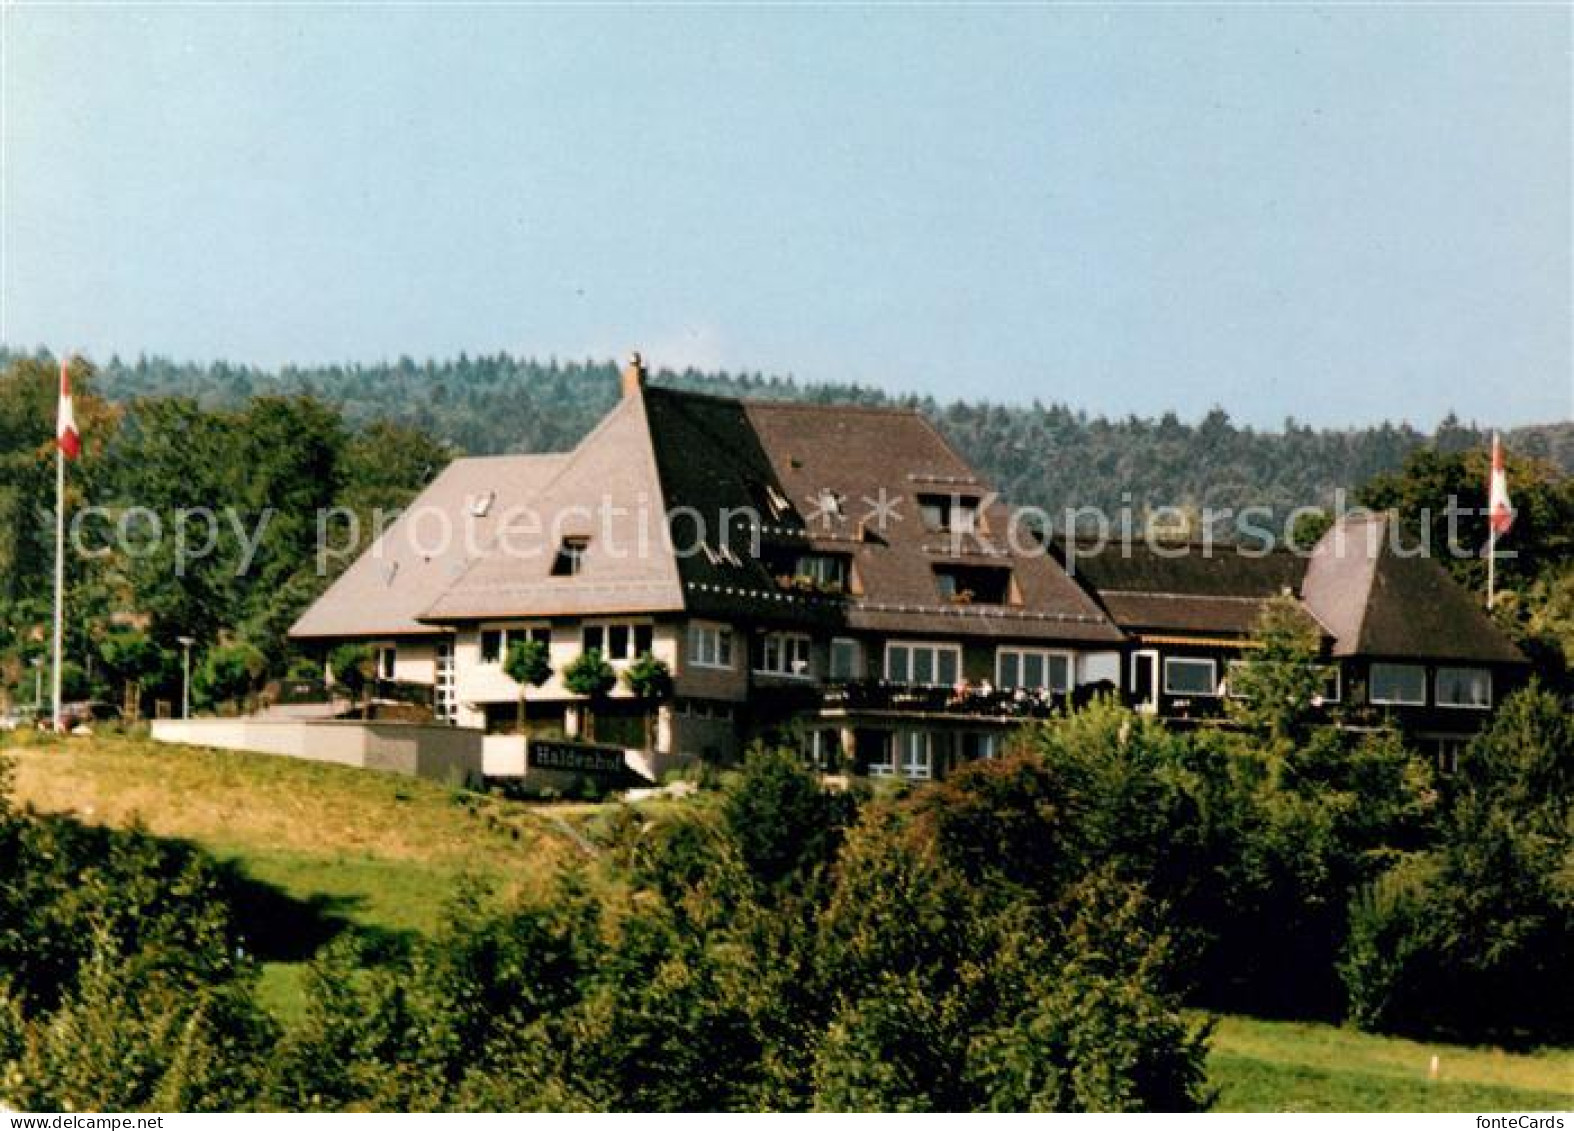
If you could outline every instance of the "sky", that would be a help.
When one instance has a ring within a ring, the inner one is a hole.
[[[1573,8],[1552,5],[782,7],[369,4],[38,5],[1,0],[0,340],[13,347],[280,365],[507,352],[544,358],[620,357],[639,347],[655,365],[746,370],[955,398],[1066,403],[1093,413],[1198,416],[1215,406],[1258,426],[1407,420],[1428,428],[1446,413],[1505,426],[1574,416]]]

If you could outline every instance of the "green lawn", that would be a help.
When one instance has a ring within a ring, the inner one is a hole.
[[[606,819],[610,805],[564,804],[548,807],[479,796],[398,777],[279,758],[161,746],[143,740],[102,736],[0,746],[16,762],[16,795],[41,810],[73,813],[83,820],[121,825],[138,821],[154,834],[193,841],[236,865],[255,885],[267,908],[258,914],[278,921],[276,935],[264,953],[262,992],[267,1003],[286,1021],[299,1013],[304,959],[316,944],[340,929],[387,936],[431,930],[445,902],[468,876],[499,889],[539,890],[559,865],[582,852],[576,832]],[[1548,1110],[1574,1108],[1574,1049],[1528,1055],[1382,1038],[1329,1026],[1226,1017],[1219,1021],[1208,1066],[1220,1111]],[[655,819],[681,802],[655,801],[641,807]],[[1438,1079],[1428,1078],[1432,1055],[1439,1057]]]
[[[1365,1034],[1327,1025],[1263,1021],[1240,1017],[1220,1018],[1209,1060],[1210,1083],[1218,1090],[1218,1111],[1530,1111],[1574,1109],[1574,1049],[1517,1055],[1495,1049],[1429,1044]],[[1429,1079],[1431,1057],[1438,1056],[1438,1079]]]

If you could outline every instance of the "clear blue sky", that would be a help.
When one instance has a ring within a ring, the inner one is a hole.
[[[8,344],[276,364],[491,352],[603,358],[640,345],[656,363],[755,370],[957,397],[1061,400],[1094,412],[1198,415],[1215,404],[1254,424],[1408,419],[1429,426],[1449,409],[1494,424],[1571,416],[1571,13],[1563,6],[780,9],[467,7],[31,7],[5,8],[4,336]]]

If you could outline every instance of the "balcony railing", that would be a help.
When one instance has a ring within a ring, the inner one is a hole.
[[[1044,718],[1065,710],[1069,695],[1044,689],[1020,689],[1004,690],[978,685],[961,685],[954,687],[906,684],[872,680],[827,683],[821,695],[822,707],[826,710],[903,712],[1001,718]]]

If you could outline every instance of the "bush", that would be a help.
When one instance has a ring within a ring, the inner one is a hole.
[[[1533,685],[1504,701],[1490,727],[1469,745],[1461,762],[1458,794],[1440,822],[1438,847],[1401,862],[1360,893],[1352,908],[1352,927],[1340,967],[1352,1020],[1366,1028],[1471,1041],[1535,1042],[1566,1041],[1574,1031],[1574,887],[1574,724],[1565,705],[1554,695]]]
[[[200,699],[210,704],[243,701],[260,687],[267,670],[267,660],[261,650],[250,644],[243,642],[215,647],[207,653],[194,678],[194,690]]]

